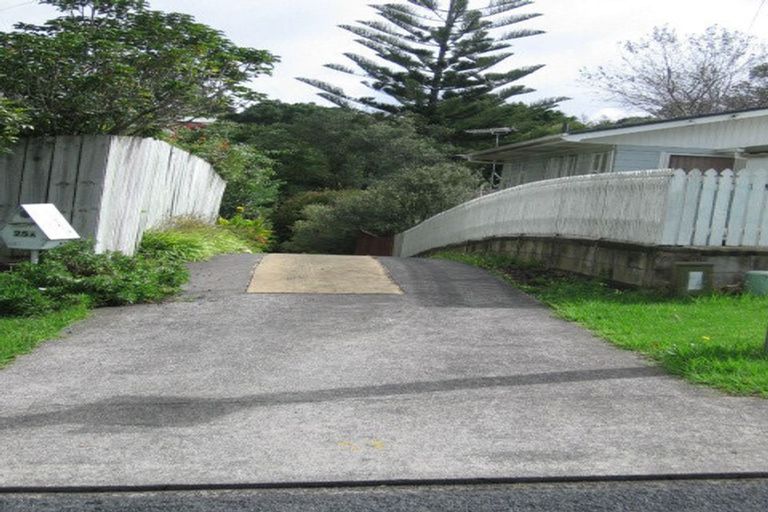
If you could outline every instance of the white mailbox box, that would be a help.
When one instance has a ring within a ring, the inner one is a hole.
[[[13,249],[32,251],[32,260],[36,262],[38,257],[39,251],[53,248],[67,241],[79,239],[79,235],[53,204],[26,204],[20,206],[10,220],[0,232],[0,236],[8,248]]]

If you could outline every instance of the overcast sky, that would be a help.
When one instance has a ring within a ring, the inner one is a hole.
[[[507,61],[509,68],[544,63],[546,67],[523,80],[524,84],[536,89],[536,93],[516,97],[529,102],[541,97],[566,96],[574,99],[561,104],[561,109],[569,114],[594,118],[604,115],[615,118],[628,113],[579,81],[579,70],[616,60],[619,41],[636,39],[646,34],[656,25],[670,24],[682,33],[699,32],[716,23],[729,29],[749,32],[758,37],[768,33],[768,2],[760,0],[538,0],[524,11],[539,12],[544,16],[527,22],[525,27],[546,30],[546,34],[516,41],[514,47],[516,55]],[[362,92],[345,75],[323,68],[323,64],[333,62],[344,63],[343,52],[360,51],[351,34],[337,28],[338,24],[373,18],[373,12],[368,5],[382,0],[155,0],[150,2],[152,9],[180,11],[194,15],[198,20],[221,30],[239,45],[268,49],[282,58],[272,77],[263,77],[256,81],[255,88],[285,102],[323,102],[311,87],[293,79],[299,76],[323,79],[345,87],[350,92]],[[18,21],[38,23],[50,18],[55,12],[51,8],[22,0],[0,0],[0,30],[7,31]],[[486,5],[488,0],[475,0],[478,5]]]

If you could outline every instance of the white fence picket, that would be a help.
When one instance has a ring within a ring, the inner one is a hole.
[[[740,245],[747,246],[757,246],[760,233],[760,223],[766,203],[766,185],[768,182],[768,173],[756,171],[750,171],[750,192],[746,202],[745,223],[743,237]]]
[[[666,195],[665,220],[661,243],[664,245],[673,245],[677,242],[682,215],[685,202],[686,180],[686,175],[684,171],[677,169],[674,173],[672,178],[669,183]]]
[[[725,239],[728,219],[728,214],[730,209],[734,185],[734,173],[730,170],[724,170],[720,175],[714,202],[710,232],[707,245],[712,246],[722,246]]]
[[[711,232],[714,206],[718,183],[718,173],[713,168],[705,172],[702,184],[700,199],[699,201],[700,205],[694,227],[693,246],[704,246],[708,244],[709,236]]]
[[[676,245],[686,246],[692,243],[694,229],[699,207],[699,200],[702,182],[702,175],[701,171],[694,169],[687,174],[684,203],[680,223]]]
[[[741,170],[736,174],[733,197],[729,214],[729,218],[727,226],[726,241],[725,245],[730,246],[740,246],[743,237],[746,208],[746,204],[750,191],[750,185],[751,172],[747,170]]]

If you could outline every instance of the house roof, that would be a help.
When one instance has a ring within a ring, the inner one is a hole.
[[[552,151],[565,151],[581,147],[585,144],[608,146],[616,143],[616,138],[623,136],[629,136],[696,126],[709,125],[737,120],[745,120],[763,118],[768,122],[768,108],[762,108],[703,115],[698,116],[646,122],[630,125],[590,129],[548,136],[471,153],[466,155],[468,160],[473,161],[486,162],[503,160],[508,157]]]

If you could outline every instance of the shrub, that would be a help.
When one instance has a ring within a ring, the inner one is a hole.
[[[279,242],[284,242],[290,239],[293,232],[293,227],[299,220],[307,220],[304,214],[304,210],[307,206],[315,204],[326,205],[331,204],[342,195],[345,191],[329,190],[323,191],[312,191],[300,193],[281,202],[274,212],[273,216],[275,235]]]
[[[140,254],[133,258],[116,252],[96,254],[88,241],[76,241],[44,253],[39,264],[22,263],[12,272],[32,285],[44,289],[44,294],[58,304],[70,304],[84,295],[93,306],[113,306],[158,301],[176,292],[187,278],[187,272],[182,262],[171,257],[148,258]]]
[[[10,272],[0,273],[0,316],[33,316],[46,313],[52,311],[52,302],[44,295],[42,291],[32,285],[21,276]]]
[[[284,249],[299,252],[348,253],[353,251],[358,234],[362,230],[381,236],[389,236],[409,228],[438,213],[470,199],[477,188],[480,180],[472,171],[463,166],[455,164],[439,164],[407,168],[388,177],[364,191],[349,191],[338,197],[329,205],[313,204],[305,208],[302,214],[304,218],[295,224],[291,240],[283,245]]]
[[[251,219],[245,218],[240,211],[230,219],[220,218],[218,222],[219,226],[230,232],[240,239],[248,244],[254,252],[262,252],[268,249],[272,241],[272,230],[268,222],[262,217]]]

